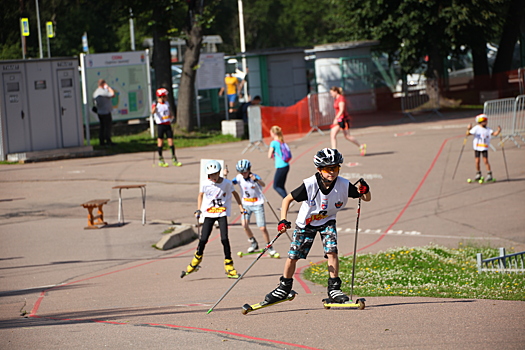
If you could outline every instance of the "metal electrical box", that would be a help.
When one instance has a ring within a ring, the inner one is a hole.
[[[81,87],[79,78],[78,57],[59,58],[24,60],[0,61],[0,159],[6,160],[8,155],[58,149],[84,146],[82,115]]]

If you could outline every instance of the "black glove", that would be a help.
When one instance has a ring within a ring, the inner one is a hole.
[[[279,220],[278,227],[278,232],[283,232],[287,229],[290,229],[291,227],[291,222],[288,221],[284,219],[280,221]]]
[[[195,217],[198,219],[199,219],[202,213],[201,210],[196,210],[194,213]]]
[[[359,193],[363,195],[363,194],[367,194],[369,191],[369,186],[364,179],[361,178],[359,181],[361,185],[358,191],[359,191]]]

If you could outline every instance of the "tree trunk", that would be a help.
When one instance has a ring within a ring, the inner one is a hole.
[[[177,118],[180,127],[188,131],[192,130],[193,126],[195,125],[194,120],[192,117],[195,98],[195,86],[196,70],[198,66],[203,37],[202,32],[202,28],[200,24],[195,22],[187,35],[186,44],[187,46],[184,55],[184,61],[182,74],[179,89],[178,101]]]
[[[175,112],[176,105],[175,105],[172,87],[171,68],[170,38],[167,36],[168,29],[163,27],[162,23],[166,22],[163,20],[164,10],[162,6],[155,6],[153,9],[153,19],[155,20],[154,33],[154,45],[152,61],[155,72],[155,90],[162,87],[169,90],[168,100],[174,111]]]
[[[486,43],[483,41],[479,41],[477,40],[471,44],[472,55],[473,59],[474,85],[476,90],[481,91],[490,89],[490,75],[488,62],[487,58],[486,47]]]
[[[493,85],[500,91],[505,91],[508,86],[508,79],[505,73],[511,69],[512,59],[515,45],[519,34],[520,24],[523,19],[523,13],[525,9],[525,1],[521,0],[512,0],[509,7],[502,33],[495,62],[492,71],[492,77]]]

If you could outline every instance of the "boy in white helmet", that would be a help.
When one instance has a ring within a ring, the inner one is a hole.
[[[186,274],[193,272],[197,266],[201,263],[203,257],[203,253],[215,222],[218,221],[225,259],[224,261],[226,274],[230,278],[238,278],[239,276],[233,265],[231,250],[228,234],[228,226],[227,217],[230,216],[232,194],[239,206],[241,213],[245,213],[239,194],[235,191],[234,186],[231,181],[220,176],[221,166],[219,162],[215,160],[211,160],[206,165],[206,172],[209,178],[204,183],[198,196],[198,210],[195,211],[195,216],[199,219],[201,215],[205,216],[197,249],[191,262],[187,267]],[[184,273],[181,277],[185,277]]]
[[[283,199],[282,203],[281,220],[278,226],[278,231],[283,233],[292,226],[287,219],[289,205],[294,201],[302,203],[295,223],[296,225],[293,235],[293,240],[290,247],[283,274],[277,287],[265,297],[265,303],[270,304],[286,299],[292,289],[293,277],[298,259],[306,259],[315,237],[319,233],[322,240],[325,256],[328,260],[328,295],[333,303],[344,303],[350,299],[341,290],[341,280],[338,275],[339,265],[337,243],[336,214],[344,208],[349,198],[361,198],[365,201],[371,201],[371,195],[368,184],[361,178],[355,186],[346,179],[338,176],[340,167],[344,160],[341,154],[335,149],[323,148],[314,156],[313,161],[317,169],[317,173],[310,177],[303,180],[303,184],[294,190]]]
[[[491,168],[488,159],[488,150],[492,136],[497,136],[501,133],[501,128],[499,125],[497,130],[495,131],[487,127],[488,119],[486,114],[481,114],[475,117],[478,124],[472,128],[472,124],[468,124],[468,134],[474,135],[473,144],[475,155],[475,164],[477,173],[476,174],[475,181],[481,180],[482,176],[480,168],[480,156],[483,156],[485,165],[487,170],[487,176],[483,181],[492,181],[493,179]]]
[[[171,123],[174,118],[172,110],[168,101],[168,90],[164,88],[161,88],[156,91],[157,98],[157,102],[152,105],[151,113],[153,114],[155,122],[157,125],[157,149],[159,156],[159,166],[164,167],[168,167],[168,164],[164,160],[162,152],[164,135],[166,135],[172,155],[172,163],[176,166],[182,166],[182,163],[178,161],[175,152],[175,147],[173,141],[173,131],[171,127]]]
[[[256,222],[257,225],[261,231],[263,238],[268,244],[270,240],[266,225],[264,205],[264,197],[262,192],[262,188],[265,184],[260,176],[251,172],[251,162],[245,158],[237,162],[236,169],[239,173],[232,181],[234,185],[238,184],[241,189],[243,205],[246,211],[245,216],[243,214],[242,225],[249,239],[250,246],[247,250],[249,254],[259,249],[258,243],[253,234],[249,226],[252,213],[255,214]],[[268,250],[268,254],[273,257],[275,257],[277,253],[271,245]]]

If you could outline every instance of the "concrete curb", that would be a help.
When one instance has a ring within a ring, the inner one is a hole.
[[[155,247],[161,250],[168,250],[191,242],[197,238],[197,234],[193,231],[193,226],[189,224],[181,224],[179,225],[170,226],[169,229],[173,229],[173,232],[165,234],[163,236],[155,245]]]

